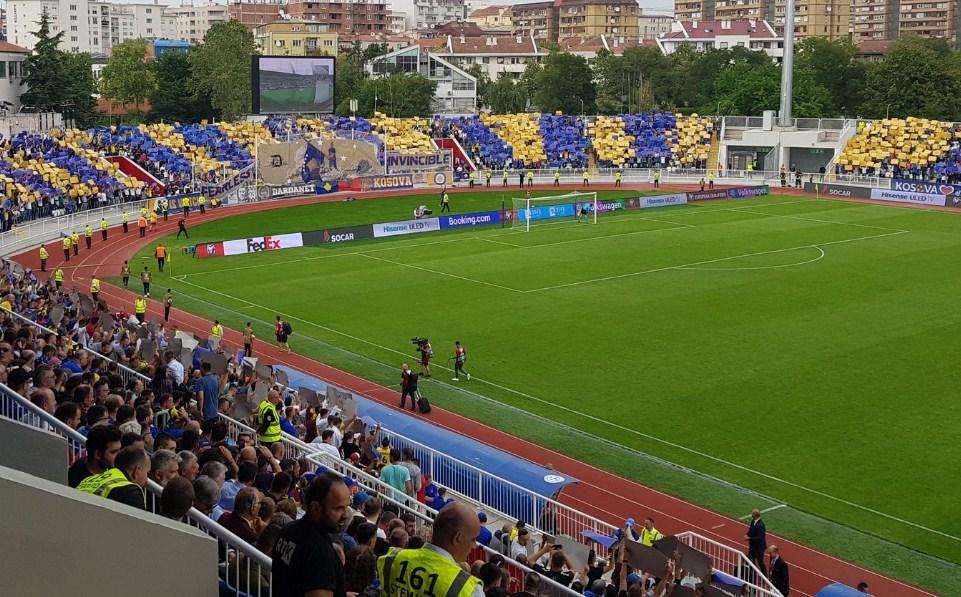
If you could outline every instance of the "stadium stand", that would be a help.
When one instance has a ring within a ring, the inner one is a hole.
[[[429,131],[427,119],[413,118],[394,118],[376,112],[370,122],[373,130],[382,135],[385,140],[386,148],[391,151],[397,151],[403,154],[413,154],[434,151],[434,146],[429,135],[424,131]]]
[[[540,133],[539,118],[538,114],[510,114],[506,115],[487,115],[481,116],[481,121],[487,125],[494,133],[513,149],[513,160],[512,167],[517,168],[538,168],[545,164],[547,157],[545,150],[544,140]]]
[[[13,263],[0,264],[0,329],[0,415],[63,435],[68,440],[72,480],[100,472],[110,464],[86,462],[86,443],[94,428],[116,425],[123,444],[141,444],[154,455],[145,501],[146,510],[182,519],[220,541],[218,576],[222,594],[270,595],[272,585],[270,554],[278,531],[303,512],[298,508],[308,485],[318,474],[329,471],[343,478],[352,495],[353,523],[339,533],[348,560],[347,576],[356,579],[361,570],[352,568],[358,526],[366,519],[378,526],[384,537],[373,546],[374,554],[428,540],[432,520],[451,500],[469,505],[488,528],[469,557],[476,567],[493,562],[510,592],[519,592],[527,575],[537,571],[542,577],[535,595],[570,596],[591,591],[591,580],[609,582],[612,561],[596,560],[582,569],[571,564],[574,552],[588,554],[585,531],[597,538],[591,545],[598,557],[610,556],[608,549],[622,531],[574,510],[389,430],[364,413],[376,412],[358,397],[357,413],[347,419],[343,397],[329,387],[317,400],[282,384],[293,371],[255,367],[227,347],[200,344],[185,356],[172,354],[195,342],[189,334],[168,335],[161,323],[138,324],[131,315],[73,291],[63,292]],[[251,410],[270,387],[279,392],[281,441],[257,447],[258,437],[272,432],[253,423]],[[723,574],[743,574],[743,555],[731,550],[738,558],[715,570],[715,584],[732,582],[757,594],[776,596],[767,585],[756,587]],[[198,391],[210,387],[213,383],[218,401],[215,417],[200,404]],[[398,466],[415,484],[411,496],[395,482]],[[216,362],[219,356],[226,365],[223,374],[205,373],[201,363]],[[377,589],[372,575],[357,586],[360,591]],[[175,493],[192,484],[194,496],[186,500]],[[344,438],[324,451],[319,444],[333,436]],[[518,517],[516,507],[528,508],[529,518]],[[550,554],[572,550],[566,561]],[[173,482],[181,474],[191,483]],[[638,575],[627,584],[644,582]],[[226,503],[221,496],[236,496]]]
[[[956,126],[952,123],[922,118],[909,117],[905,119],[895,118],[859,124],[857,133],[848,143],[835,162],[835,174],[881,175],[899,178],[937,178],[944,182],[953,182],[961,179],[961,154]]]

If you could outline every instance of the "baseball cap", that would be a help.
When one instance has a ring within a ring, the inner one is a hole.
[[[633,585],[640,584],[641,580],[641,576],[635,573],[631,573],[633,574],[628,575],[627,580],[629,585]]]
[[[343,479],[344,484],[348,487],[353,487],[356,483],[357,482],[353,479],[345,476]]]
[[[368,500],[370,496],[366,492],[361,490],[356,493],[353,497],[353,501],[352,503],[354,508],[358,509]]]
[[[480,522],[487,522],[487,517],[486,513],[482,512],[478,512],[478,518]]]
[[[350,455],[350,459],[352,462],[356,462],[360,460],[360,454],[356,452],[355,452]]]

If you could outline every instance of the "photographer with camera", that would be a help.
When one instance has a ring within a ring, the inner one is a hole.
[[[433,356],[432,347],[427,338],[414,337],[410,341],[417,346],[416,351],[420,353],[421,357],[421,375],[429,378],[431,377],[430,368],[430,361]]]

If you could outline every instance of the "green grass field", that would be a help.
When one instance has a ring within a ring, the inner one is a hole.
[[[154,280],[175,289],[178,306],[238,328],[251,319],[260,338],[272,338],[271,321],[280,312],[294,325],[294,349],[382,383],[393,384],[401,361],[415,362],[410,336],[429,335],[441,366],[456,339],[467,345],[473,381],[457,386],[443,370],[422,389],[435,403],[720,511],[741,517],[756,504],[789,504],[767,515],[769,528],[940,592],[951,593],[961,582],[961,520],[956,507],[961,481],[957,473],[959,368],[954,356],[961,333],[961,312],[954,304],[961,293],[956,257],[961,247],[961,214],[795,197],[767,197],[601,215],[597,225],[556,222],[524,232],[498,228],[445,232],[215,259],[173,261],[175,280],[162,275]],[[433,194],[283,208],[192,227],[190,243],[403,219],[420,203],[437,203]],[[494,192],[453,195],[455,213],[500,208],[502,193]],[[633,194],[604,192],[604,199]]]

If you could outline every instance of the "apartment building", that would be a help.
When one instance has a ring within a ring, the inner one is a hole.
[[[477,25],[482,29],[490,31],[510,31],[512,23],[512,11],[510,6],[487,6],[472,11],[467,18],[468,21]]]
[[[12,44],[32,50],[36,40],[33,34],[42,15],[46,12],[50,21],[51,33],[64,32],[60,48],[66,51],[83,52],[108,56],[113,46],[128,40],[141,38],[151,40],[170,36],[169,20],[165,28],[163,16],[165,7],[157,3],[118,3],[88,0],[7,0],[6,37]]]
[[[287,2],[285,9],[286,13],[292,18],[306,21],[313,21],[326,27],[326,31],[341,33],[388,33],[388,10],[386,0],[356,0],[343,2],[337,1],[325,2],[307,1]]]
[[[248,28],[252,30],[261,25],[273,22],[281,18],[281,13],[283,5],[279,2],[233,2],[228,5],[228,16],[230,20],[238,21]]]
[[[558,0],[554,2],[542,2],[531,4],[514,5],[511,12],[512,34],[516,36],[529,37],[548,42],[556,42],[571,37],[592,37],[601,35],[635,37],[639,36],[638,17],[641,13],[636,0]]]
[[[405,13],[407,20],[406,25],[408,30],[423,30],[430,29],[438,25],[466,20],[467,14],[465,0],[390,0],[390,10]]]
[[[638,20],[638,35],[641,40],[653,40],[671,30],[671,25],[674,20],[673,16],[664,14],[653,14],[645,13],[643,9],[639,11]]]
[[[520,79],[529,63],[539,63],[549,52],[543,48],[539,47],[534,38],[492,35],[475,37],[448,36],[444,44],[433,46],[430,52],[468,71],[474,64],[479,65],[488,78],[495,81],[503,72],[514,79]]]
[[[211,3],[206,5],[194,6],[187,5],[167,8],[165,13],[174,17],[177,31],[177,38],[185,40],[193,44],[198,44],[202,42],[208,30],[215,24],[229,21],[227,6],[220,4]]]
[[[265,55],[280,56],[336,56],[338,47],[338,35],[334,32],[321,31],[322,25],[311,21],[280,20],[257,26],[254,30],[254,35],[260,52]]]
[[[679,21],[674,23],[669,33],[658,38],[656,42],[664,54],[671,54],[683,46],[689,46],[699,51],[708,51],[714,49],[725,49],[741,47],[757,51],[764,51],[775,63],[780,63],[783,58],[783,34],[777,32],[773,26],[765,21],[750,20],[740,21]]]

